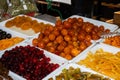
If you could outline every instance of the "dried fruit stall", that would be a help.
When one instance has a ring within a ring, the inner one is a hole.
[[[92,66],[96,66],[99,65],[98,60],[96,64],[89,62],[87,63],[91,63],[90,66],[84,67],[86,66],[81,66],[84,64],[78,64],[78,62],[86,56],[88,51],[92,50],[94,54],[94,52],[93,48],[98,49],[99,46],[96,45],[98,45],[105,44],[103,45],[102,45],[102,49],[110,50],[115,51],[119,51],[119,36],[105,39],[101,38],[101,35],[104,33],[115,32],[118,28],[118,26],[99,21],[80,16],[74,15],[70,17],[65,20],[57,20],[55,24],[39,19],[32,17],[31,17],[24,15],[19,15],[8,20],[1,22],[0,21],[1,28],[0,28],[8,32],[0,31],[1,35],[0,36],[0,43],[1,45],[5,44],[6,46],[10,45],[16,41],[18,42],[18,40],[12,38],[14,37],[18,37],[22,38],[23,41],[20,40],[19,44],[17,43],[13,46],[7,48],[2,51],[0,51],[0,62],[9,70],[13,72],[19,76],[19,80],[25,80],[23,79],[32,80],[56,80],[61,78],[63,79],[68,78],[66,79],[70,80],[71,75],[74,80],[76,80],[76,76],[78,77],[77,78],[81,79],[80,75],[84,76],[84,79],[88,78],[90,79],[94,79],[90,76],[96,77],[94,78],[105,80],[109,80],[108,77],[111,80],[111,77],[116,79],[117,78],[115,77],[119,75],[112,76],[107,75],[109,74],[102,74],[104,73],[91,68],[91,66]],[[69,71],[74,73],[76,74],[76,70],[77,71],[81,73],[83,72],[83,74],[80,74],[75,75],[71,73],[72,74],[67,74],[65,73],[69,73]],[[114,59],[114,55],[119,58],[119,53],[117,54],[112,54],[113,57],[110,56],[113,60]],[[108,70],[111,64],[113,64],[114,63],[109,64],[107,64],[111,62],[107,62],[106,66]],[[91,55],[88,60],[89,61],[90,61],[95,58],[90,54]],[[14,80],[18,80],[17,78],[13,77]],[[117,62],[114,61],[116,64],[117,66]],[[7,40],[7,42],[2,41]],[[102,76],[97,76],[98,74]],[[98,57],[99,60],[99,56],[94,56]],[[108,59],[108,55],[106,55]],[[100,70],[102,71],[100,66]],[[11,40],[8,39],[9,37]],[[100,55],[101,56],[104,52]],[[115,66],[114,64],[112,67]],[[70,66],[70,71],[69,69]]]

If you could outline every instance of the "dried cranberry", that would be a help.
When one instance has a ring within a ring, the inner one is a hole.
[[[40,80],[53,71],[60,66],[59,65],[59,64],[50,63],[51,59],[50,58],[45,56],[44,51],[32,46],[28,45],[26,46],[17,46],[14,48],[10,50],[5,51],[0,60],[5,67],[14,72],[22,76],[28,80]]]

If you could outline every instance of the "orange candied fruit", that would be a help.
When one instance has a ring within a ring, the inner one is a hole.
[[[105,43],[116,47],[120,48],[120,36],[113,36],[115,37],[106,38],[104,42]]]
[[[23,30],[29,30],[31,28],[35,33],[42,32],[46,27],[50,26],[50,28],[51,30],[53,26],[49,24],[46,24],[42,22],[38,22],[37,20],[33,20],[31,17],[27,16],[23,16],[25,15],[21,16],[17,16],[14,18],[10,20],[5,23],[5,26],[9,28],[13,27],[13,26],[21,28]]]

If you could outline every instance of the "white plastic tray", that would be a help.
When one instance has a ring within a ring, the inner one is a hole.
[[[13,29],[15,28],[7,28],[10,29],[23,34],[30,37],[38,33],[34,33],[33,31],[29,30],[21,30],[20,28],[16,29],[18,28]],[[39,19],[29,16],[32,20],[37,20],[38,22],[42,22],[46,24],[48,24],[55,25],[53,23],[43,20]],[[0,22],[0,26],[2,26],[4,28],[5,27],[5,23],[10,20],[14,19],[16,16],[14,17],[4,21]],[[26,15],[17,15],[20,16],[28,16]]]
[[[119,32],[120,34],[120,28],[119,28],[114,32]]]
[[[26,80],[26,79],[20,76],[13,72],[9,71],[9,76],[12,77],[13,80]]]
[[[93,74],[97,74],[104,77],[108,78],[108,77],[94,71],[89,69],[90,68],[86,68],[75,63],[68,63],[70,64],[65,64],[59,68],[51,74],[50,74],[46,77],[42,79],[44,80],[48,80],[49,78],[53,78],[53,80],[55,80],[55,76],[59,75],[62,71],[62,70],[66,68],[67,69],[69,69],[69,67],[78,68],[80,68],[81,72],[89,72]],[[112,80],[112,79],[111,78],[111,80]]]
[[[56,55],[52,54],[51,53],[44,50],[44,52],[45,56],[49,57],[51,59],[50,63],[53,63],[61,65],[60,66],[65,64],[69,62],[67,60]],[[20,76],[10,71],[9,75],[15,79],[13,80],[24,80],[24,78],[20,77],[18,77]],[[26,46],[30,44],[22,43],[17,45],[16,46]],[[1,56],[0,54],[0,59],[4,53],[4,51],[3,51],[1,53],[0,51]],[[14,47],[9,48],[8,50],[10,50],[15,47],[14,45]],[[30,46],[32,46],[31,44]],[[41,50],[42,50],[42,49],[41,48]],[[54,71],[53,70],[53,72],[54,72]],[[52,73],[52,72],[51,71],[51,73]]]

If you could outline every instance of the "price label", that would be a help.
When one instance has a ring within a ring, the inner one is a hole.
[[[52,0],[52,1],[64,3],[71,5],[71,0]]]

